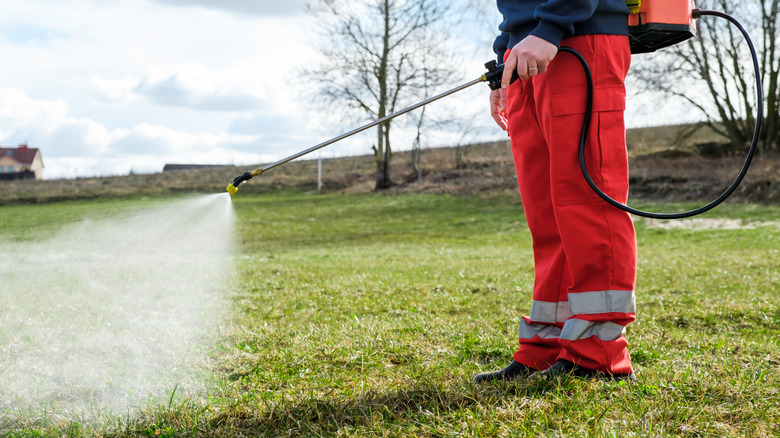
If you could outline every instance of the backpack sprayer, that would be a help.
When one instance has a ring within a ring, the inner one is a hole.
[[[757,148],[763,116],[763,94],[758,59],[753,43],[744,27],[734,18],[722,12],[695,9],[693,0],[625,0],[630,12],[628,21],[631,54],[647,53],[682,42],[694,36],[696,31],[696,20],[702,16],[717,16],[728,20],[739,29],[748,45],[752,58],[755,73],[756,95],[757,102],[755,126],[751,143],[746,159],[738,175],[729,187],[715,200],[699,208],[685,212],[668,214],[647,212],[635,209],[616,201],[603,192],[594,182],[590,176],[585,163],[585,145],[592,112],[593,94],[593,83],[590,70],[584,57],[574,49],[562,46],[559,51],[569,53],[576,57],[583,67],[587,85],[586,109],[579,145],[579,161],[584,178],[592,189],[604,200],[617,208],[632,214],[657,219],[675,219],[694,216],[714,208],[732,194],[746,174]],[[392,119],[479,83],[487,82],[492,91],[501,88],[503,66],[491,61],[485,64],[488,71],[476,79],[331,139],[268,165],[245,172],[234,179],[227,187],[227,191],[232,195],[236,193],[240,184],[271,169]],[[518,77],[515,71],[510,82],[514,82]]]

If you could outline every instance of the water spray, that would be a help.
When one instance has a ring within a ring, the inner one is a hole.
[[[19,238],[11,227],[0,232],[0,251],[5,257],[0,267],[0,424],[0,436],[7,436],[8,427],[21,418],[59,425],[62,420],[99,424],[142,411],[157,399],[171,403],[185,399],[198,400],[208,392],[211,382],[204,378],[204,366],[226,320],[229,307],[229,286],[233,272],[229,263],[235,252],[233,234],[235,216],[229,197],[221,193],[163,202],[144,203],[143,207],[109,214],[104,205],[94,204],[78,212],[82,219],[60,227],[50,235],[40,230],[28,230],[30,238]]]
[[[629,38],[632,54],[647,53],[682,42],[694,36],[696,31],[696,20],[703,16],[714,16],[726,19],[739,29],[749,48],[754,68],[756,89],[756,122],[750,147],[746,159],[734,181],[716,200],[696,209],[678,213],[654,213],[635,209],[612,199],[594,183],[585,165],[584,150],[592,112],[593,94],[593,82],[587,62],[575,49],[561,46],[560,50],[576,57],[582,65],[588,89],[585,116],[581,133],[579,149],[579,160],[584,179],[595,193],[612,206],[635,215],[657,219],[676,219],[694,216],[714,208],[734,192],[746,174],[757,148],[763,116],[763,91],[758,59],[752,40],[742,25],[734,18],[722,12],[695,9],[693,0],[625,0],[630,12],[628,20]],[[487,82],[492,90],[500,89],[504,65],[491,61],[485,64],[488,71],[476,79],[326,141],[271,164],[248,171],[237,177],[227,187],[227,191],[233,196],[238,190],[239,185],[266,171],[390,120],[396,117],[482,82]],[[514,71],[510,83],[519,78]]]

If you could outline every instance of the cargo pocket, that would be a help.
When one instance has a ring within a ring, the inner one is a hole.
[[[628,169],[624,122],[625,98],[625,88],[621,85],[597,87],[594,91],[593,110],[585,150],[585,160],[588,172],[595,183],[607,194],[620,202],[624,202],[627,195]],[[597,202],[601,199],[589,186],[582,173],[579,163],[579,145],[586,104],[586,90],[581,88],[556,90],[551,98],[552,112],[552,154],[551,167],[554,202],[558,205],[566,205]]]

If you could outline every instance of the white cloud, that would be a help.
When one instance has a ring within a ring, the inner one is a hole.
[[[262,114],[254,113],[248,114],[240,115],[233,119],[228,131],[232,133],[254,135],[266,135],[270,132],[283,132],[292,133],[300,131],[301,127],[297,118],[292,115],[276,113],[270,114]]]
[[[0,123],[8,129],[0,135],[1,143],[10,145],[28,143],[32,146],[46,145],[46,156],[51,157],[89,155],[98,155],[107,152],[109,145],[119,136],[123,135],[121,129],[110,132],[105,126],[88,119],[77,119],[68,117],[69,111],[68,105],[61,101],[35,100],[22,91],[13,89],[0,89]]]
[[[133,128],[129,134],[112,145],[112,151],[120,154],[139,155],[147,155],[151,153],[155,153],[160,155],[179,156],[181,161],[185,161],[189,156],[220,149],[231,149],[244,147],[257,139],[251,136],[222,133],[215,134],[209,133],[195,133],[170,129],[162,126],[145,123]]]
[[[61,31],[52,27],[43,26],[23,21],[6,21],[0,24],[0,37],[9,41],[15,44],[28,45],[41,45],[45,46],[58,39],[67,39],[68,35]]]
[[[220,0],[216,1],[212,0],[153,0],[159,3],[173,6],[184,7],[200,7],[221,10],[237,14],[245,14],[261,16],[277,16],[298,15],[302,13],[304,9],[304,0]]]
[[[128,135],[128,131],[123,129],[110,130],[93,120],[85,119],[66,118],[49,130],[37,133],[36,140],[31,146],[42,145],[46,157],[52,158],[67,157],[99,157],[109,155],[113,143]]]
[[[132,91],[138,95],[143,96],[160,105],[181,106],[204,110],[227,111],[254,111],[264,108],[263,96],[264,92],[248,71],[239,68],[213,71],[205,66],[197,64],[192,64],[177,68],[175,72],[167,74],[157,71],[152,72],[138,82]],[[123,85],[127,86],[131,83],[128,79]]]
[[[92,76],[91,83],[96,90],[101,101],[108,103],[128,103],[136,100],[136,96],[133,91],[138,87],[141,81],[139,78],[128,75],[123,77],[114,79],[106,78],[101,75]]]
[[[9,127],[23,127],[29,129],[41,129],[61,122],[69,111],[68,105],[63,100],[34,100],[21,90],[4,88],[0,90],[0,122],[5,130]]]

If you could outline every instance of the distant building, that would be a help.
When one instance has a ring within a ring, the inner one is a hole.
[[[197,164],[165,164],[162,172],[167,172],[185,170],[200,169],[219,168],[223,168],[230,165],[219,165]]]
[[[0,147],[0,179],[24,179],[28,178],[38,180],[42,179],[43,165],[41,154],[39,148],[30,148],[26,145],[21,145],[16,148],[8,148]]]

